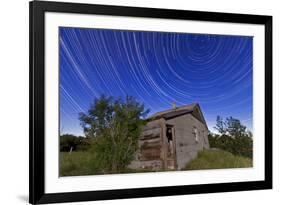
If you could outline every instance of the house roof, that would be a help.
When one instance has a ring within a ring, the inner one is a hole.
[[[188,113],[194,114],[192,115],[207,126],[207,125],[202,112],[198,103],[192,103],[192,104],[174,108],[156,113],[149,117],[148,120],[154,120],[162,118],[167,119],[171,119]]]

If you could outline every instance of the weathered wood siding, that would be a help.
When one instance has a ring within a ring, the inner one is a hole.
[[[175,130],[176,144],[176,146],[177,169],[179,170],[185,167],[188,162],[196,157],[198,153],[198,151],[209,148],[208,135],[208,131],[205,125],[193,116],[191,114],[187,114],[168,120],[167,123],[173,125],[174,125]],[[198,143],[195,138],[194,127],[196,127],[198,132]]]
[[[162,169],[163,165],[163,151],[162,147],[163,137],[163,128],[164,119],[159,119],[161,120],[157,120],[149,122],[147,124],[144,128],[139,140],[139,146],[138,151],[136,154],[135,159],[129,166],[129,168],[136,169],[143,169],[158,170]]]

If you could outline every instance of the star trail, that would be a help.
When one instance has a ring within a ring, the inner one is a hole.
[[[60,81],[59,85],[60,97],[60,134],[69,133],[77,135],[84,135],[78,119],[78,113],[86,112],[93,100],[103,94],[115,97],[133,96],[139,101],[144,103],[145,107],[150,109],[150,114],[172,108],[172,102],[179,106],[195,102],[199,103],[210,130],[213,131],[217,114],[223,117],[232,116],[239,119],[252,131],[253,87],[253,44],[252,37],[246,36],[236,36],[178,33],[134,31],[74,28],[59,27],[59,51]]]

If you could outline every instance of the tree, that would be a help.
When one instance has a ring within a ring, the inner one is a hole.
[[[83,128],[85,136],[90,138],[99,135],[100,132],[104,132],[102,131],[108,127],[114,115],[114,102],[112,97],[107,97],[103,95],[98,99],[95,99],[94,103],[90,106],[90,109],[89,109],[87,114],[83,113],[79,114],[80,123]]]
[[[224,135],[222,134],[226,134],[226,126],[225,122],[224,122],[222,117],[218,115],[216,119],[216,126],[213,128],[216,129],[220,134]]]
[[[225,121],[226,126],[226,130],[229,134],[229,135],[233,137],[236,137],[248,134],[246,132],[246,126],[242,125],[240,121],[241,120],[236,119],[232,117],[228,117],[230,118],[226,118],[226,123]]]
[[[219,115],[217,119],[216,127],[213,127],[221,134],[214,134],[210,133],[208,137],[209,137],[209,142],[211,147],[222,149],[230,152],[234,154],[234,155],[238,155],[247,157],[252,158],[253,154],[253,139],[252,132],[248,131],[246,131],[246,126],[242,125],[240,121],[241,120],[236,119],[232,117],[226,118],[225,122]]]
[[[125,100],[119,99],[115,100],[111,97],[101,96],[99,99],[95,99],[94,103],[90,107],[87,113],[81,113],[79,118],[85,134],[87,138],[92,138],[92,151],[95,158],[95,162],[100,170],[103,172],[110,172],[115,173],[120,172],[125,169],[128,164],[132,161],[138,146],[138,138],[140,134],[142,126],[146,125],[144,120],[143,120],[150,110],[144,110],[144,105],[139,103],[132,97],[127,96]]]
[[[233,137],[235,137],[243,135],[247,135],[246,128],[246,126],[242,125],[239,119],[236,119],[230,116],[231,117],[226,118],[225,122],[221,116],[217,116],[216,121],[216,126],[214,127],[221,135],[225,135],[225,134],[229,135]]]

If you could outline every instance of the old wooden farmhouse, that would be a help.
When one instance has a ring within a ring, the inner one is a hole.
[[[193,104],[181,107],[173,107],[172,109],[156,113],[148,119],[148,123],[144,128],[139,140],[139,148],[134,161],[129,166],[130,168],[139,169],[162,170],[180,170],[185,167],[188,162],[196,157],[199,151],[205,149],[209,149],[208,134],[208,128],[202,112],[198,103]]]

